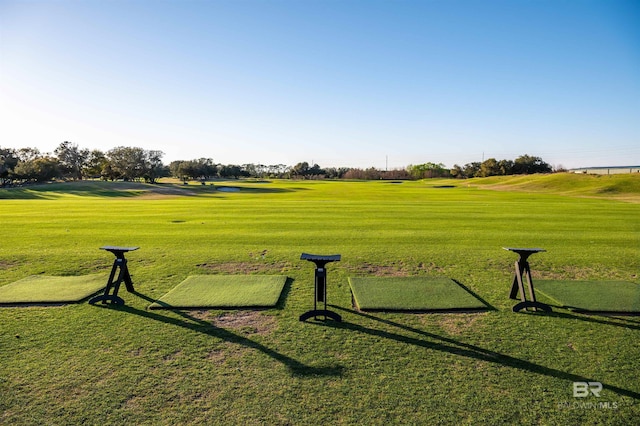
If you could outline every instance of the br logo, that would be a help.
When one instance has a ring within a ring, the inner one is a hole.
[[[583,397],[588,397],[591,393],[596,397],[600,397],[600,393],[603,387],[600,382],[573,382],[573,396],[582,398]]]

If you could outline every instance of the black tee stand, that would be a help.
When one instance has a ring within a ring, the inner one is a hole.
[[[549,305],[536,301],[533,283],[528,258],[532,254],[540,252],[545,252],[546,250],[538,248],[512,248],[504,247],[504,249],[517,253],[520,257],[515,263],[515,271],[510,294],[511,299],[518,299],[518,293],[520,293],[520,298],[521,302],[517,304],[513,307],[513,312],[517,312],[523,309],[534,308],[534,312],[540,309],[547,313],[552,311]],[[524,287],[524,281],[525,277],[528,285],[530,300],[527,300]]]
[[[330,318],[338,322],[343,321],[340,315],[334,312],[327,310],[327,299],[326,295],[327,291],[327,275],[325,265],[327,263],[341,260],[341,255],[333,255],[325,256],[302,253],[300,259],[314,262],[316,266],[315,273],[315,286],[314,309],[305,313],[300,316],[299,320],[304,321],[312,317],[313,317],[317,320],[319,316],[323,316],[325,320]],[[318,309],[318,302],[324,302],[324,309]]]
[[[104,293],[89,300],[90,305],[101,301],[104,304],[110,302],[115,305],[124,305],[124,300],[118,296],[119,286],[124,281],[127,291],[131,292],[135,292],[124,254],[127,252],[136,250],[140,247],[126,247],[104,246],[99,249],[111,252],[116,256],[111,271]],[[118,268],[119,269],[118,278],[114,280]],[[113,288],[113,293],[109,295],[109,293]]]

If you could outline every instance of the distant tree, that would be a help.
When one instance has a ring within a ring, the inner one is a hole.
[[[85,149],[80,149],[77,145],[67,141],[64,141],[56,148],[54,152],[58,159],[60,166],[60,170],[63,176],[68,176],[75,180],[82,180],[82,171],[89,156],[89,150]]]
[[[349,169],[344,175],[343,178],[346,179],[371,180],[380,180],[382,177],[382,172],[373,167],[367,169],[353,168]]]
[[[116,171],[112,166],[111,162],[107,160],[107,162],[103,164],[100,174],[100,175],[103,180],[110,180],[112,181],[118,179],[122,177],[119,172]]]
[[[225,178],[239,178],[244,176],[244,173],[241,167],[237,165],[220,165],[218,169],[218,173],[220,177]]]
[[[329,179],[339,179],[343,178],[345,174],[349,169],[349,168],[342,167],[340,168],[326,168],[324,169],[325,173],[325,177]]]
[[[242,172],[248,176],[249,177],[259,177],[259,169],[257,165],[250,163],[246,163],[248,164],[243,164],[241,167]]]
[[[59,165],[58,159],[50,156],[41,156],[36,158],[18,162],[13,172],[16,178],[28,181],[32,181],[41,182],[48,181],[60,176]]]
[[[200,158],[198,161],[200,168],[200,175],[205,179],[209,179],[213,178],[217,176],[218,170],[217,166],[214,161],[210,158]]]
[[[108,160],[105,155],[102,151],[96,149],[89,152],[82,171],[84,177],[93,178],[97,178],[102,176],[102,172],[108,164]]]
[[[357,168],[349,168],[345,173],[343,176],[343,179],[359,179],[364,180],[365,178],[365,174],[363,169]]]
[[[324,177],[325,173],[325,172],[318,164],[314,164],[313,166],[308,169],[307,175],[311,177],[318,178]]]
[[[497,165],[499,170],[499,175],[511,175],[513,172],[513,161],[509,160],[499,160]]]
[[[26,148],[20,148],[16,153],[18,160],[24,162],[34,160],[43,156],[37,148],[32,148],[28,147]]]
[[[4,186],[11,182],[11,176],[19,160],[16,153],[14,149],[0,147],[0,186]]]
[[[523,174],[546,173],[550,173],[552,170],[551,166],[545,162],[539,157],[531,156],[527,155],[523,155],[515,159],[512,171],[513,169],[513,174]]]
[[[146,166],[147,156],[144,149],[136,147],[127,147],[119,146],[107,152],[107,156],[111,170],[117,177],[126,180],[134,180],[142,178],[146,171]]]
[[[392,169],[394,170],[390,170],[381,172],[381,179],[394,180],[407,180],[412,179],[412,177],[410,173],[405,169]]]
[[[448,174],[445,168],[444,164],[438,163],[439,164],[429,162],[425,163],[416,165],[408,165],[407,170],[411,176],[415,179],[419,179],[440,177],[444,177]]]
[[[450,171],[450,175],[454,178],[463,179],[461,178],[466,178],[463,168],[457,164],[454,164]]]
[[[477,177],[480,171],[481,166],[481,162],[472,162],[464,165],[463,172],[465,177],[468,178]]]
[[[184,181],[192,179],[197,179],[204,180],[212,178],[217,175],[218,169],[211,158],[201,158],[197,160],[181,161],[173,161],[169,166],[169,170],[171,175]]]
[[[291,168],[290,172],[292,177],[302,178],[306,177],[309,171],[309,164],[306,162],[300,162]]]
[[[184,166],[185,161],[181,160],[172,161],[169,165],[170,175],[185,182],[189,179],[189,175],[185,171]]]
[[[478,175],[480,177],[484,177],[495,176],[500,174],[500,170],[498,165],[498,161],[494,158],[489,158],[481,163],[480,168]]]
[[[267,166],[268,173],[270,177],[278,178],[282,178],[288,175],[290,171],[290,167],[284,164],[277,164],[275,165],[271,165]]]
[[[144,152],[145,162],[144,167],[144,171],[142,176],[145,181],[152,184],[156,182],[158,178],[166,176],[167,172],[161,160],[164,155],[163,151],[155,150],[145,150]]]

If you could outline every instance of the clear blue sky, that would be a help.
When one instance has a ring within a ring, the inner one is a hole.
[[[512,0],[506,1],[370,0],[152,0],[88,0],[14,1],[0,0],[0,147],[36,147],[47,153],[66,140],[85,148],[106,150],[119,146],[134,146],[165,151],[164,161],[209,157],[220,163],[294,164],[302,161],[327,166],[394,168],[427,162],[444,163],[447,167],[490,158],[513,159],[522,154],[536,155],[554,166],[640,165],[640,2],[633,0]]]

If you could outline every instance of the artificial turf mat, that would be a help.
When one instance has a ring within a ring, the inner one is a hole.
[[[454,281],[448,278],[420,277],[350,277],[349,282],[356,307],[361,310],[421,311],[474,310],[489,308],[485,304]]]
[[[562,306],[573,310],[589,312],[605,312],[640,313],[640,284],[622,281],[578,281],[556,280],[535,280],[535,290]]]
[[[182,309],[205,308],[237,308],[260,307],[271,307],[276,305],[286,282],[287,276],[263,275],[195,275],[188,277],[174,288],[151,305],[149,309]]]
[[[0,304],[54,304],[76,302],[80,301],[92,295],[105,288],[108,276],[105,274],[91,274],[93,275],[75,276],[46,276],[38,275],[30,276],[4,286],[0,287]]]

